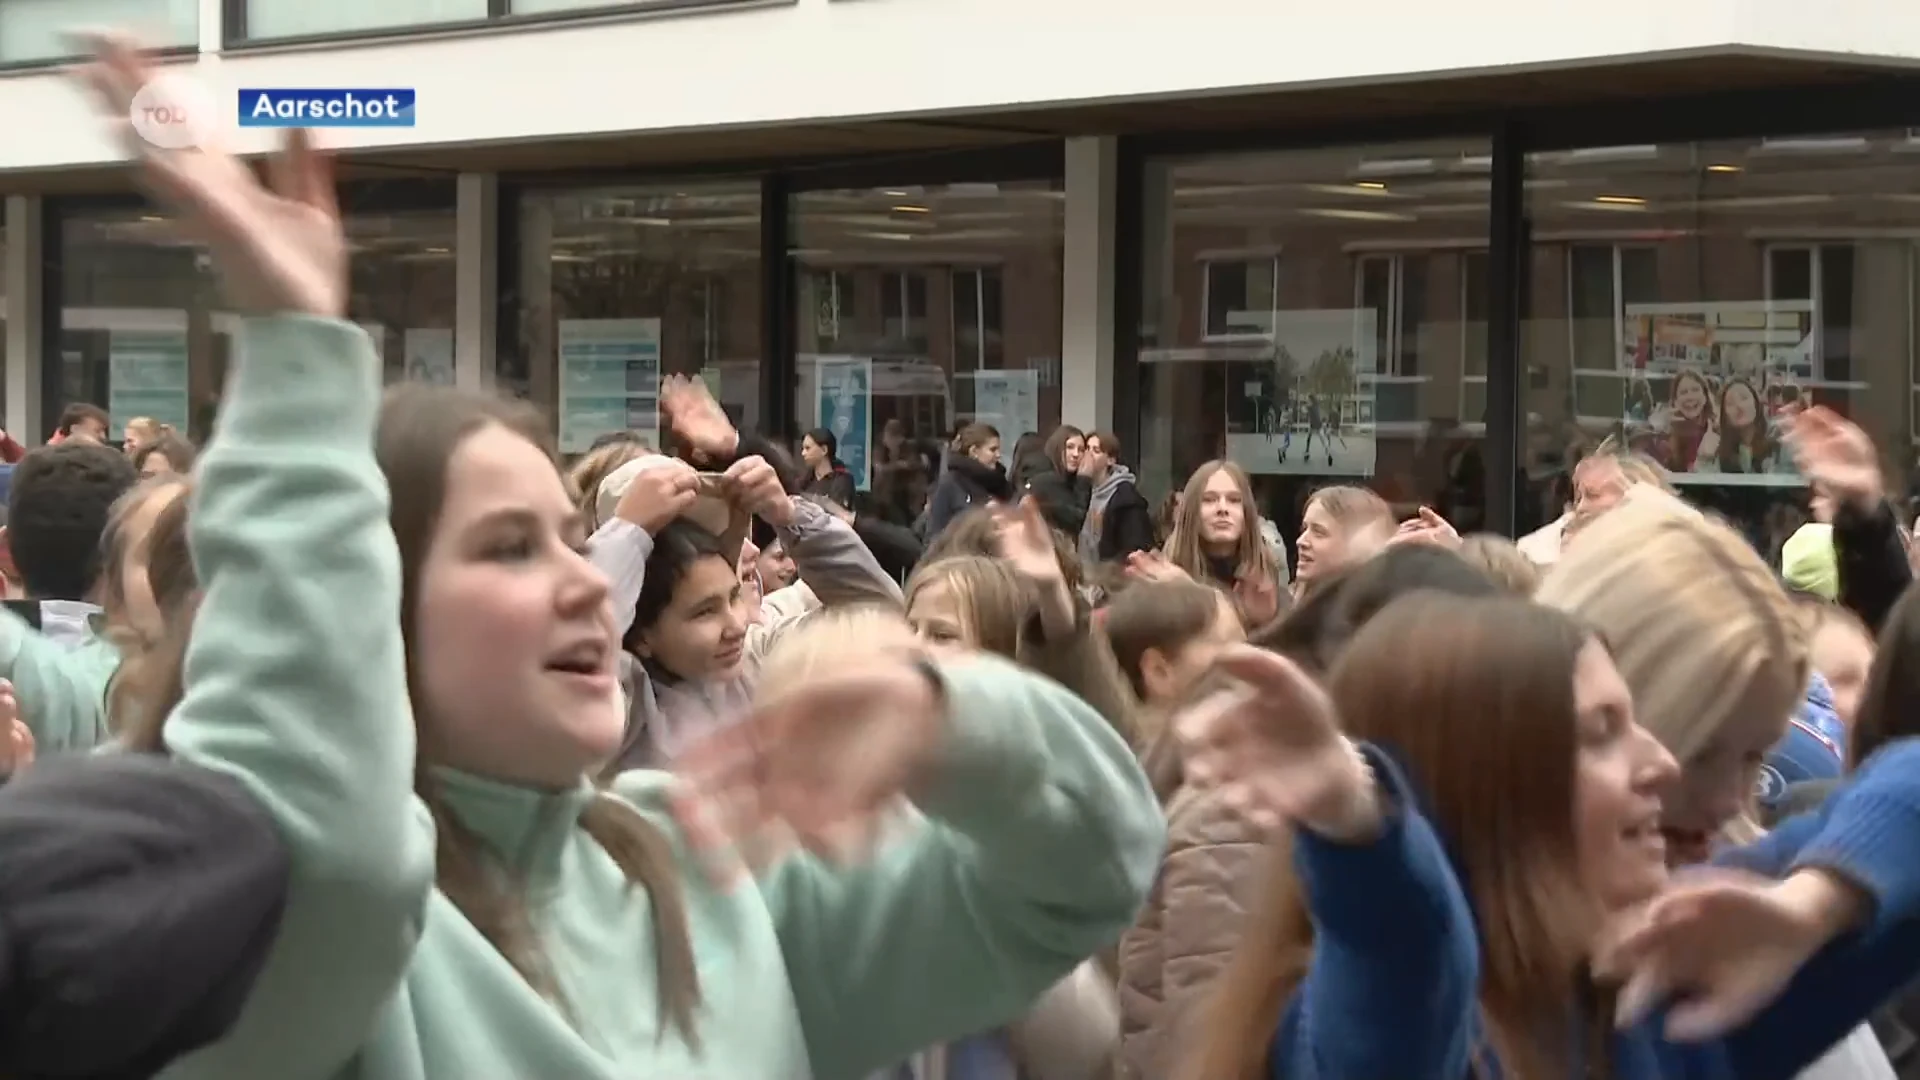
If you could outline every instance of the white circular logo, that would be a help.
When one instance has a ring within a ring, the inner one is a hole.
[[[177,150],[193,149],[205,145],[216,126],[218,108],[212,95],[196,81],[182,75],[163,73],[150,80],[135,96],[130,107],[129,118],[135,130],[144,140],[162,149]]]

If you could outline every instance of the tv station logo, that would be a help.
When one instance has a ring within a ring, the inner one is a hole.
[[[166,150],[186,150],[207,146],[221,130],[236,125],[241,128],[415,128],[417,91],[409,88],[250,88],[238,90],[232,113],[221,107],[216,96],[196,80],[182,75],[163,73],[150,80],[136,95],[129,109],[129,120],[137,134],[148,143]]]

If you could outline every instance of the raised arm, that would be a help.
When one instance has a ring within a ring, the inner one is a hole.
[[[389,495],[373,451],[380,387],[380,364],[363,330],[345,321],[347,248],[326,163],[298,131],[272,166],[274,191],[263,190],[246,164],[215,152],[161,150],[125,131],[129,104],[152,76],[141,58],[123,44],[104,40],[88,76],[142,167],[143,179],[212,253],[231,308],[248,314],[226,390],[219,429],[199,465],[188,533],[202,592],[184,662],[183,695],[165,722],[165,747],[181,760],[233,776],[270,816],[290,853],[291,871],[285,916],[237,1029],[169,1075],[222,1077],[329,1076],[344,1068],[402,979],[420,930],[432,879],[432,829],[412,792],[415,746],[400,625],[401,567],[388,521]]]

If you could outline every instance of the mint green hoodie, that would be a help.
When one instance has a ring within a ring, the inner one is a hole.
[[[95,605],[66,601],[42,601],[43,630],[36,630],[12,610],[0,608],[0,677],[12,682],[23,720],[34,736],[37,753],[43,756],[59,752],[91,750],[108,739],[106,700],[108,688],[122,660],[120,649],[93,626],[100,618]]]
[[[167,1077],[393,1080],[850,1080],[942,1039],[1002,1023],[1128,925],[1154,876],[1165,834],[1154,796],[1129,750],[1096,712],[1060,686],[989,657],[942,668],[954,723],[937,784],[920,801],[921,816],[866,864],[842,870],[802,855],[731,891],[710,885],[687,850],[679,851],[705,1005],[698,1016],[705,1051],[697,1053],[659,1023],[649,902],[575,822],[591,790],[542,793],[442,771],[450,807],[524,879],[533,919],[568,1006],[565,1012],[539,997],[431,883],[433,826],[411,790],[415,745],[398,623],[399,577],[383,482],[370,452],[378,397],[377,364],[362,334],[347,325],[288,317],[249,323],[218,436],[202,459],[191,537],[206,587],[189,661],[189,692],[167,728],[174,753],[239,775],[276,815],[296,856],[293,898],[267,967],[239,1026],[226,1040],[170,1068]],[[666,774],[642,771],[620,776],[613,789],[679,839],[665,806]]]

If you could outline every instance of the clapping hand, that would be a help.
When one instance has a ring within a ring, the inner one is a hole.
[[[123,38],[95,34],[86,38],[95,58],[80,73],[138,167],[140,179],[160,203],[177,216],[194,240],[208,247],[230,305],[247,314],[294,313],[336,318],[345,316],[348,248],[341,225],[330,160],[315,151],[307,130],[290,130],[284,149],[270,162],[271,189],[262,186],[246,163],[215,147],[168,151],[144,140],[134,132],[129,117],[135,96],[154,79],[154,72],[140,52]]]
[[[1363,841],[1380,830],[1383,810],[1370,767],[1340,732],[1331,699],[1299,666],[1280,656],[1252,646],[1239,646],[1222,656],[1216,669],[1239,684],[1204,699],[1173,717],[1173,726],[1184,750],[1187,781],[1197,787],[1218,789],[1227,803],[1263,829],[1290,824],[1339,841]]]
[[[947,723],[944,695],[925,667],[913,661],[911,631],[901,626],[897,647],[850,652],[831,672],[811,672],[761,703],[751,715],[690,747],[675,763],[682,780],[672,808],[712,874],[723,882],[768,863],[794,844],[824,856],[844,857],[856,853],[878,830],[888,813],[927,774]]]

